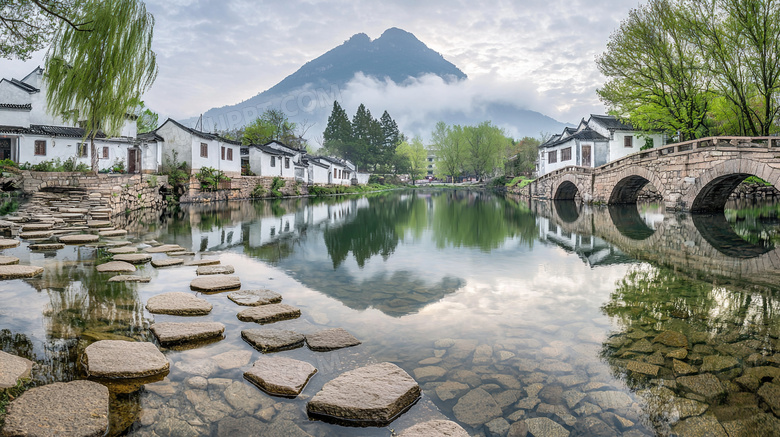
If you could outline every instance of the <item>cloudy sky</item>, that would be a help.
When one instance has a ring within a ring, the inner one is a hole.
[[[602,0],[598,2],[575,0],[487,0],[478,2],[462,0],[400,0],[396,1],[310,0],[225,1],[221,0],[147,0],[147,8],[156,18],[154,48],[158,56],[159,77],[145,97],[146,104],[166,117],[183,118],[194,116],[210,108],[239,103],[271,87],[305,63],[362,31],[374,40],[387,28],[396,27],[407,30],[469,75],[469,92],[497,96],[514,101],[519,106],[546,114],[560,121],[574,123],[591,112],[605,112],[594,91],[605,81],[595,67],[594,58],[604,50],[607,39],[638,0]],[[2,76],[19,78],[42,62],[43,54],[39,53],[29,62],[0,60]]]

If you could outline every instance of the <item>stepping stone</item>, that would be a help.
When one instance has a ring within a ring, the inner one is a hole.
[[[109,221],[105,220],[88,220],[87,222],[87,226],[91,228],[102,228],[111,227],[112,225],[113,224]]]
[[[122,247],[116,247],[108,249],[107,250],[108,253],[113,254],[128,254],[137,253],[137,248],[133,247],[124,246]]]
[[[8,265],[12,265],[19,264],[19,258],[11,256],[0,256],[0,266]]]
[[[184,264],[184,260],[179,258],[168,258],[170,259],[152,260],[151,265],[157,268],[166,267]]]
[[[241,332],[242,337],[260,351],[265,353],[298,348],[302,346],[305,338],[304,335],[289,330],[269,329],[248,329]]]
[[[4,249],[16,247],[20,245],[20,241],[13,239],[0,238],[0,249]]]
[[[272,323],[278,321],[292,319],[300,317],[301,313],[300,309],[292,306],[279,303],[253,307],[239,312],[237,316],[239,320],[247,322],[253,322],[263,324]]]
[[[99,264],[96,268],[98,272],[117,272],[121,273],[128,272],[136,272],[136,267],[129,263],[122,261],[111,261],[100,265]]]
[[[163,323],[155,323],[151,325],[150,329],[158,339],[162,345],[181,343],[199,340],[209,339],[222,336],[225,330],[225,325],[217,322],[199,322],[191,323],[165,322]]]
[[[194,252],[188,251],[178,251],[174,252],[167,252],[166,255],[171,256],[194,256],[195,254]]]
[[[235,276],[221,275],[212,275],[205,277],[200,277],[192,280],[190,286],[192,290],[207,292],[212,292],[236,289],[241,288],[241,283],[239,277]]]
[[[40,274],[44,271],[43,267],[24,265],[5,265],[0,267],[0,279],[10,279],[31,278]]]
[[[470,435],[458,424],[448,420],[432,420],[420,423],[408,428],[401,433],[398,437],[438,437],[442,436],[457,437],[467,437]]]
[[[248,306],[258,306],[282,302],[282,296],[279,294],[270,290],[264,289],[258,290],[246,290],[229,293],[227,297],[232,301],[239,305]]]
[[[350,421],[360,425],[375,426],[385,426],[416,402],[421,393],[420,387],[412,377],[395,364],[384,362],[360,368],[346,372],[326,383],[323,387],[307,404],[307,411],[310,417],[327,419],[332,418]]]
[[[143,283],[147,283],[151,281],[151,277],[140,276],[136,275],[117,275],[108,279],[108,282],[123,282],[125,283],[130,282]]]
[[[165,373],[169,370],[170,363],[152,342],[135,342],[119,340],[101,340],[90,345],[85,349],[82,359],[88,375],[92,377],[118,379],[147,377]]]
[[[216,265],[214,266],[202,266],[198,267],[196,271],[197,275],[203,275],[226,274],[231,274],[235,272],[233,266],[227,265]]]
[[[27,359],[1,351],[0,352],[0,391],[7,388],[14,387],[19,379],[26,378],[30,378],[33,362]]]
[[[309,363],[285,357],[262,357],[254,363],[252,368],[244,373],[244,377],[264,391],[269,394],[279,396],[294,397],[298,396],[310,379],[317,371],[315,367]]]
[[[45,243],[43,244],[37,244],[29,245],[28,247],[30,250],[47,251],[63,249],[65,245],[61,243]]]
[[[29,232],[23,232],[19,234],[19,237],[23,239],[44,239],[52,237],[53,234],[52,231],[31,231]]]
[[[154,247],[151,247],[144,249],[144,252],[149,253],[162,253],[182,251],[187,249],[177,245],[166,244],[168,245],[162,245]]]
[[[199,266],[218,265],[220,264],[220,260],[216,259],[199,259],[201,260],[196,260],[190,261],[185,264],[185,266]]]
[[[91,234],[78,234],[76,235],[72,235],[62,236],[58,237],[59,241],[66,244],[78,244],[93,243],[99,241],[99,236]]]
[[[99,236],[108,237],[120,237],[128,235],[126,230],[107,230],[105,231],[99,231]]]
[[[34,231],[49,230],[53,228],[54,224],[52,223],[29,223],[31,224],[26,224],[22,226],[21,230],[24,232],[30,231]]]
[[[148,254],[138,253],[129,253],[127,254],[118,254],[113,256],[112,259],[115,261],[122,261],[133,264],[143,264],[148,262],[152,260],[152,256]]]
[[[205,300],[185,292],[170,292],[151,297],[147,301],[146,307],[149,312],[157,314],[184,315],[190,315],[192,316],[208,314],[213,308],[212,304]]]
[[[306,341],[309,348],[314,351],[319,351],[321,352],[334,350],[347,347],[355,346],[362,343],[344,329],[340,328],[333,328],[319,331],[312,334],[306,334]]]
[[[107,435],[109,423],[108,415],[109,405],[109,391],[103,384],[85,380],[78,380],[65,383],[55,383],[30,389],[9,404],[2,435],[15,436],[40,436],[44,435],[61,436],[98,436]]]

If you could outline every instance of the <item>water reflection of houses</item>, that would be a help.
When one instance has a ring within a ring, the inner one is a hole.
[[[568,252],[576,254],[580,259],[591,267],[627,263],[634,263],[635,261],[616,247],[604,240],[595,236],[575,233],[571,232],[560,226],[552,219],[540,216],[538,219],[539,233],[539,237],[541,241],[558,246]]]

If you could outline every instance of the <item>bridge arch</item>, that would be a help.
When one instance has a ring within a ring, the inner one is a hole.
[[[630,166],[620,171],[617,177],[618,181],[612,189],[609,199],[608,204],[629,204],[636,203],[639,192],[649,183],[653,185],[661,194],[664,199],[666,198],[665,187],[656,173],[646,168],[638,166]]]
[[[575,175],[571,174],[566,174],[557,179],[559,180],[552,185],[551,199],[556,200],[574,200],[578,193],[582,199],[582,197],[588,191],[582,185]]]
[[[780,169],[775,169],[766,163],[750,159],[735,159],[716,164],[701,175],[682,197],[681,200],[683,207],[690,205],[689,211],[694,212],[722,211],[731,194],[737,186],[749,176],[756,176],[770,183],[776,187],[780,187]]]

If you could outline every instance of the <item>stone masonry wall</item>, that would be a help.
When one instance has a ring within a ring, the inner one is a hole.
[[[192,177],[189,182],[184,194],[180,199],[180,203],[195,203],[247,199],[251,198],[254,190],[256,186],[261,185],[265,191],[265,197],[271,197],[270,192],[274,177],[258,176],[242,176],[240,177],[233,177],[229,183],[229,188],[212,191],[201,191],[201,187],[197,178]],[[279,191],[285,196],[295,196],[308,195],[307,185],[291,179],[283,179],[285,184]]]

